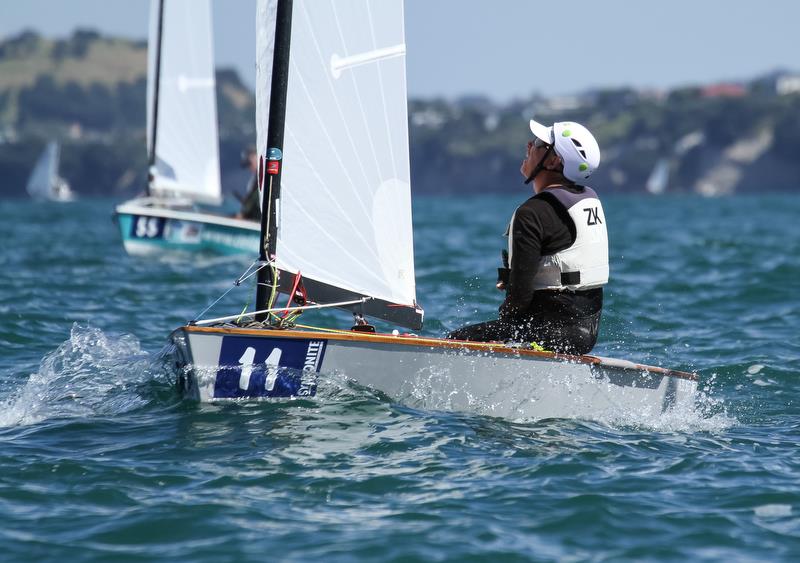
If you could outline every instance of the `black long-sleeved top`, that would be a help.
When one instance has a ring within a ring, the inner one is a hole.
[[[572,316],[581,317],[601,311],[603,288],[598,288],[574,292],[546,290],[534,291],[533,282],[542,256],[551,255],[572,245],[576,237],[575,227],[566,210],[553,196],[544,191],[525,201],[516,211],[513,223],[513,244],[509,278],[506,288],[506,298],[500,308],[500,318],[504,320],[520,320],[530,316],[553,315],[568,318]],[[580,193],[582,188],[578,186],[563,186],[569,191]]]
[[[241,203],[241,208],[240,212],[243,218],[255,221],[260,221],[261,217],[260,203],[259,198],[260,194],[258,187],[257,174],[253,174],[248,183],[247,192]]]

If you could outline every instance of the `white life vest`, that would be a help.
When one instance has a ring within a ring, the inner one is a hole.
[[[576,238],[571,246],[554,254],[541,257],[538,270],[534,278],[534,290],[583,290],[600,287],[608,282],[609,273],[608,252],[608,241],[605,217],[601,203],[593,189],[586,187],[582,193],[576,194],[562,188],[548,188],[547,193],[552,194],[567,211],[575,227]],[[509,268],[513,263],[513,223],[516,211],[508,227]]]

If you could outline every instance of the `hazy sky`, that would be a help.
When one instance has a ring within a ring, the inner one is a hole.
[[[406,21],[408,84],[410,96],[458,96],[464,94],[485,94],[501,102],[537,91],[547,95],[576,92],[598,86],[672,87],[676,85],[751,77],[780,67],[800,71],[800,42],[795,31],[800,17],[800,0],[763,0],[759,2],[735,0],[578,0],[541,2],[537,0],[406,0]],[[78,26],[96,28],[106,33],[145,39],[147,32],[149,3],[145,0],[0,0],[0,37],[31,27],[48,36],[65,36]],[[212,0],[215,25],[215,44],[218,65],[235,66],[248,84],[254,81],[254,0]]]

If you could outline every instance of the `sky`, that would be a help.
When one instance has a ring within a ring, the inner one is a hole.
[[[729,80],[745,80],[777,69],[800,70],[800,46],[795,29],[800,17],[800,3],[796,0],[763,0],[759,2],[736,0],[579,0],[541,2],[535,0],[405,0],[408,88],[410,97],[457,97],[465,95],[485,95],[501,103],[537,92],[546,96],[575,93],[599,87],[665,88]],[[142,39],[147,37],[149,3],[145,0],[0,0],[0,37],[7,37],[29,27],[49,37],[66,37],[77,27],[95,28],[106,34]],[[255,0],[212,0],[217,65],[236,67],[246,84],[254,85],[254,26]]]

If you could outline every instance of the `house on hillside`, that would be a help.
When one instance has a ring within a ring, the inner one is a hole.
[[[786,95],[800,92],[800,74],[787,74],[778,77],[775,82],[775,90],[778,95]]]
[[[747,90],[743,85],[734,83],[719,83],[706,86],[701,88],[700,93],[701,97],[708,98],[733,97],[742,97],[747,94]]]

